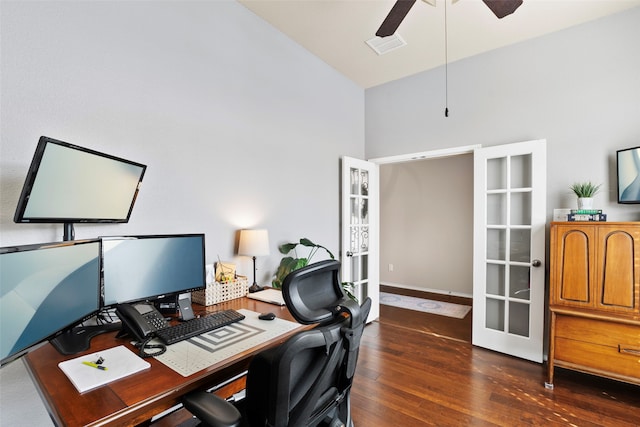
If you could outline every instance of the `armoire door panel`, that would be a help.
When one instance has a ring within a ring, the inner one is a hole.
[[[587,235],[581,231],[571,231],[563,236],[562,251],[562,257],[564,261],[562,264],[560,294],[560,299],[566,301],[589,303],[591,294],[589,285],[590,281],[590,259],[589,255],[590,251],[589,243],[590,241]]]
[[[599,303],[605,306],[627,308],[632,309],[634,305],[634,238],[625,231],[614,231],[603,236],[603,244],[601,286],[602,287],[601,300]]]

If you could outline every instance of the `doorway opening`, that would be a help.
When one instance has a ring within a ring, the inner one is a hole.
[[[369,160],[380,165],[380,291],[408,296],[471,306],[473,289],[473,151],[480,146],[468,146],[451,149],[440,150]],[[398,308],[381,304],[379,322],[471,343],[472,316],[470,312],[462,319]]]

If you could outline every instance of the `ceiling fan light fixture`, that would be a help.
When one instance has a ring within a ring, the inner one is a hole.
[[[393,35],[412,7],[415,4],[416,0],[397,0],[389,13],[377,31],[375,35],[379,37],[388,37]]]
[[[500,19],[513,13],[518,8],[523,4],[523,0],[482,0],[492,12]]]
[[[407,45],[406,41],[398,34],[396,33],[392,35],[385,37],[375,37],[364,42],[373,50],[379,55],[382,55],[396,49]]]

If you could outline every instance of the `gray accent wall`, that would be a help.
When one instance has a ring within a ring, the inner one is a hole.
[[[0,246],[62,240],[62,225],[13,224],[12,217],[39,136],[44,135],[149,165],[128,225],[76,225],[76,239],[102,235],[205,232],[208,263],[221,260],[237,263],[240,274],[252,275],[251,258],[235,256],[236,231],[242,228],[265,228],[269,230],[271,255],[257,259],[259,283],[269,283],[281,256],[276,248],[280,243],[307,237],[339,253],[339,161],[342,156],[364,157],[364,91],[235,1],[94,1],[2,1],[0,193]]]
[[[449,64],[448,69],[448,97],[449,117],[445,117],[445,71],[443,67],[366,90],[366,158],[375,158],[477,144],[488,146],[539,139],[547,139],[547,193],[548,221],[552,219],[553,208],[577,208],[576,201],[567,188],[574,182],[588,180],[603,184],[604,191],[595,197],[595,207],[603,209],[609,216],[609,221],[640,221],[640,205],[618,205],[616,199],[615,150],[640,145],[640,56],[638,48],[640,37],[640,7],[616,15]]]
[[[341,155],[364,158],[364,90],[356,85],[234,1],[1,1],[0,6],[0,246],[62,240],[62,225],[13,224],[13,213],[39,136],[44,135],[149,165],[129,224],[75,226],[77,240],[104,235],[205,232],[208,263],[221,259],[237,263],[240,274],[252,275],[251,258],[235,256],[236,231],[242,228],[265,228],[269,231],[271,256],[257,258],[259,284],[269,283],[280,258],[278,244],[307,237],[339,253],[339,175]],[[50,425],[46,412],[20,360],[3,367],[0,373],[0,425]],[[32,393],[21,393],[18,405],[13,394],[24,388]]]

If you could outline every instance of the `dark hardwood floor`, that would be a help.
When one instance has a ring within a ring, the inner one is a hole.
[[[379,321],[388,324],[396,326],[400,328],[406,328],[432,334],[438,336],[444,336],[471,343],[472,316],[471,312],[462,319],[453,318],[439,315],[408,310],[381,304]],[[416,297],[465,305],[472,306],[472,299],[405,289],[402,289],[381,285],[379,290],[382,292],[392,293]]]
[[[559,369],[556,375],[554,391],[543,388],[546,366],[475,347],[470,344],[470,313],[463,321],[431,315],[427,318],[422,313],[382,306],[380,319],[367,326],[362,341],[357,371],[352,392],[352,412],[357,427],[384,426],[603,426],[640,426],[640,387]],[[389,292],[394,289],[382,289]]]
[[[640,426],[640,387],[560,369],[555,373],[555,390],[544,389],[546,366],[471,346],[471,313],[461,320],[389,307],[382,305],[380,318],[366,327],[362,339],[357,370],[352,391],[352,416],[356,427],[471,426],[608,426],[623,427]],[[183,410],[154,425],[158,427],[175,426],[189,416]],[[450,301],[469,305],[471,300],[428,294],[429,298]],[[384,291],[423,296],[424,294],[382,287]]]

